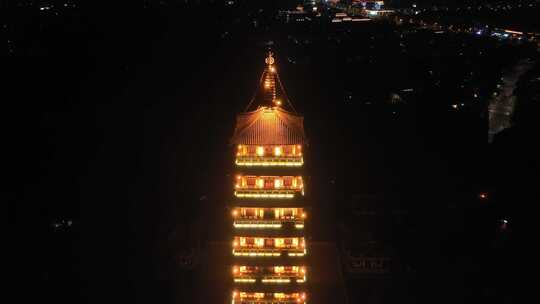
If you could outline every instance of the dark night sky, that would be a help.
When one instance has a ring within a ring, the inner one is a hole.
[[[489,278],[499,272],[512,276],[512,262],[499,263],[500,259],[515,259],[506,249],[493,254],[490,247],[496,219],[509,213],[522,233],[528,225],[525,206],[535,202],[538,162],[533,123],[523,123],[502,135],[493,148],[487,146],[486,120],[476,113],[456,113],[446,110],[452,95],[429,86],[420,72],[431,63],[420,55],[393,62],[389,45],[382,44],[374,58],[387,69],[367,69],[363,64],[349,70],[346,58],[366,45],[371,30],[386,38],[392,31],[382,26],[356,33],[363,38],[343,47],[332,43],[323,35],[339,35],[328,29],[270,27],[251,30],[243,18],[239,25],[232,22],[235,16],[246,16],[245,11],[225,11],[211,7],[141,9],[133,5],[91,3],[77,11],[52,18],[16,9],[2,15],[11,27],[1,34],[14,40],[18,54],[2,58],[4,74],[11,80],[5,85],[4,122],[9,198],[16,202],[15,246],[21,267],[16,276],[25,297],[45,298],[59,303],[148,302],[183,302],[187,296],[178,293],[175,258],[180,244],[192,241],[194,235],[204,241],[227,239],[220,228],[231,168],[228,141],[236,113],[242,110],[250,98],[263,66],[264,42],[274,41],[281,77],[297,109],[305,115],[307,133],[310,138],[308,173],[313,183],[313,197],[322,197],[315,207],[329,212],[319,218],[323,228],[313,232],[315,239],[335,241],[335,222],[343,220],[350,197],[358,193],[385,194],[388,208],[406,209],[411,215],[404,226],[381,226],[401,257],[419,269],[417,280],[411,283],[411,303],[425,301],[438,292],[448,292],[458,285],[466,285],[455,298],[484,299],[480,294],[493,292],[500,301],[515,294],[512,290],[494,291],[502,283],[491,280],[476,289],[474,281]],[[366,109],[363,99],[385,100],[384,90],[395,90],[400,80],[424,88],[396,119],[384,105]],[[528,49],[494,48],[490,56],[501,60],[481,67],[487,76],[512,60],[496,56],[530,54]],[[481,209],[476,195],[485,189],[499,195],[493,206]],[[325,38],[309,47],[295,47],[286,35]],[[70,231],[54,232],[51,225],[61,219],[74,220]],[[485,252],[485,262],[471,274],[457,266],[482,260]],[[356,103],[345,105],[343,95],[353,90]],[[218,224],[206,229],[192,229],[200,222],[214,221]],[[519,248],[526,248],[525,236],[512,241]],[[435,289],[422,295],[422,285]],[[440,281],[443,287],[432,282],[432,277]],[[296,65],[285,59],[296,58]]]

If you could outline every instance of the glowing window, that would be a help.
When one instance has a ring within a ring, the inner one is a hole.
[[[259,156],[264,156],[264,147],[260,146],[259,145],[256,149],[256,154]]]
[[[285,298],[285,294],[283,293],[274,293],[274,297],[279,299],[281,298]]]
[[[264,239],[262,238],[255,238],[255,246],[260,247],[264,247]]]

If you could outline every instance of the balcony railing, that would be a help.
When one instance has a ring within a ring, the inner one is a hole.
[[[303,166],[304,162],[302,156],[271,156],[267,157],[263,156],[237,156],[235,162],[237,166],[256,167],[299,167]]]
[[[243,198],[294,198],[297,193],[304,195],[304,189],[273,189],[243,188],[245,189],[237,188],[234,193],[236,197]]]
[[[273,275],[259,276],[252,274],[246,274],[244,275],[238,275],[233,277],[234,283],[253,283],[260,282],[264,284],[280,284],[297,283],[301,284],[306,282],[306,275],[295,274]]]
[[[306,304],[306,297],[305,293],[254,293],[238,292],[234,291],[232,297],[232,304]]]
[[[283,219],[277,220],[253,219],[240,219],[242,218],[234,220],[233,224],[235,228],[247,228],[245,229],[254,228],[260,228],[262,229],[267,228],[271,228],[278,229],[283,227],[283,223],[293,223],[296,229],[304,229],[304,220],[300,219],[292,220]]]
[[[236,165],[241,166],[261,166],[265,167],[272,166],[288,166],[297,167],[303,165],[302,149],[301,145],[265,145],[261,146],[247,145],[239,145],[236,155]]]
[[[259,219],[261,220],[243,219],[236,219],[233,224],[235,228],[275,228],[277,229],[282,228],[282,221],[276,220],[267,220]]]
[[[282,248],[246,247],[235,247],[232,252],[234,256],[259,257],[278,257],[283,256],[300,257],[305,256],[307,252],[305,248],[297,247]]]
[[[238,175],[236,177],[235,192],[235,196],[239,197],[254,198],[293,198],[297,193],[304,194],[304,184],[301,176],[246,176]]]
[[[306,272],[304,266],[291,266],[283,267],[285,266],[273,267],[243,266],[239,267],[234,265],[233,270],[233,278],[235,283],[251,283],[260,282],[266,284],[275,284],[298,283],[302,283],[306,282]]]
[[[233,224],[235,228],[273,228],[277,229],[282,228],[284,224],[288,223],[292,224],[296,229],[304,229],[304,222],[306,214],[302,208],[270,208],[248,207],[238,207],[231,212],[234,219]]]

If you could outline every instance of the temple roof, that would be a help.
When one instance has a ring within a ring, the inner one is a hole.
[[[303,122],[303,117],[292,114],[278,107],[261,107],[254,111],[240,114],[238,115],[234,134],[231,140],[231,144],[264,145],[269,145],[274,144],[278,145],[299,144],[303,144],[307,142],[304,131]]]

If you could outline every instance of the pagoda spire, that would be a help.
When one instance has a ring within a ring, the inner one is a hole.
[[[269,49],[265,58],[265,67],[259,80],[259,84],[252,97],[243,112],[247,112],[256,101],[260,103],[259,107],[278,108],[282,108],[285,100],[293,113],[297,112],[287,95],[279,76],[275,63],[274,53]]]
[[[277,74],[276,69],[274,65],[275,61],[273,51],[268,51],[267,57],[265,59],[266,67],[264,71],[264,79],[265,101],[269,102],[272,106],[276,106],[276,107],[281,105],[281,101],[277,97]]]

